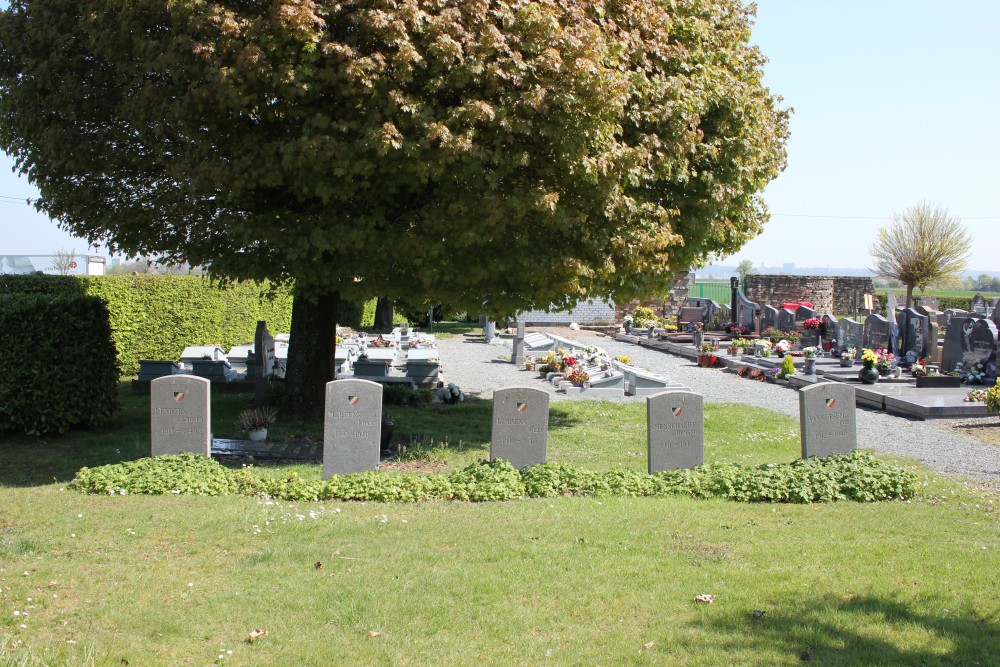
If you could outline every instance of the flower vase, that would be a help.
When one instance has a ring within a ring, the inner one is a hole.
[[[267,438],[268,430],[267,428],[261,428],[257,429],[249,430],[249,437],[251,441],[258,442],[263,441]]]
[[[879,372],[873,366],[865,365],[859,371],[858,377],[861,382],[865,384],[874,384],[879,380],[880,376]]]
[[[884,378],[889,377],[889,376],[891,372],[891,368],[882,369],[876,367],[876,372],[878,373],[880,377]]]
[[[852,367],[854,364],[854,359],[850,358],[844,359],[846,358],[841,358],[840,361],[840,366],[843,367]]]
[[[804,373],[807,375],[811,375],[815,374],[816,358],[804,358]]]

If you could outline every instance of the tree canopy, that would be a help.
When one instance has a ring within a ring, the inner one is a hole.
[[[114,249],[207,266],[222,276],[295,280],[303,288],[404,298],[442,299],[472,308],[487,298],[494,311],[507,312],[583,296],[637,296],[668,285],[671,274],[717,252],[733,251],[760,232],[767,216],[757,193],[783,167],[787,116],[761,82],[763,56],[748,43],[750,12],[734,0],[703,2],[552,0],[531,2],[395,0],[366,1],[15,0],[0,18],[0,142],[41,190],[38,206],[70,231]]]
[[[952,217],[945,208],[922,202],[907,209],[901,214],[894,214],[892,222],[888,227],[880,229],[870,251],[876,263],[874,270],[880,276],[897,279],[907,287],[906,306],[911,307],[914,288],[924,289],[929,285],[957,277],[966,267],[970,255],[972,241],[959,219]]]
[[[443,302],[499,315],[591,297],[627,299],[668,291],[675,270],[698,264],[714,253],[730,254],[760,232],[768,216],[758,192],[784,168],[788,113],[762,83],[764,56],[749,43],[752,10],[737,0],[96,0],[14,0],[0,15],[0,145],[41,190],[37,205],[70,231],[115,250],[203,266],[219,277],[294,280],[296,296],[308,298],[314,309],[295,307],[292,329],[311,315],[324,334],[309,340],[310,347],[332,337],[334,295],[387,297],[402,303]],[[323,361],[313,387],[332,372],[332,351],[316,348]]]

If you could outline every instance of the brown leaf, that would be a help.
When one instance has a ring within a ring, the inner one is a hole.
[[[323,563],[320,561],[318,561],[314,563],[314,568],[317,569],[322,569],[323,567]]]
[[[265,629],[253,629],[249,634],[248,641],[252,642],[257,639],[268,635],[268,631]]]
[[[378,637],[382,635],[383,634],[379,631],[378,631],[371,630],[367,633],[369,637]]]

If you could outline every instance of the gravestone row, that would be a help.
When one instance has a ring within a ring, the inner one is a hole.
[[[367,380],[347,379],[327,383],[324,416],[323,477],[378,469],[380,457],[382,420],[382,385]],[[210,381],[194,376],[167,376],[151,381],[151,456],[189,452],[211,456]],[[690,391],[665,391],[647,397],[647,428],[648,468],[650,473],[696,467],[704,463],[704,424],[703,397]],[[490,460],[504,459],[519,469],[546,462],[550,394],[531,387],[510,387],[495,391],[491,427]],[[803,457],[851,452],[856,446],[854,388],[838,383],[824,383],[800,390],[800,414]]]

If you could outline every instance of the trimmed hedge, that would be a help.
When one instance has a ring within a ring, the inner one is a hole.
[[[949,309],[954,309],[969,310],[971,305],[971,297],[959,296],[940,296],[929,292],[918,295],[914,295],[914,303],[917,303],[920,297],[932,297],[937,299],[939,310],[943,311]],[[884,307],[887,297],[887,291],[883,290],[878,296]],[[989,293],[983,293],[984,298],[988,301],[994,297]],[[900,290],[892,290],[892,292],[899,294]],[[901,300],[900,305],[905,301]],[[904,293],[905,298],[905,288],[903,288]]]
[[[57,276],[37,275],[0,275],[0,294],[30,294],[68,297],[86,295],[101,297],[106,303],[121,373],[125,376],[137,374],[139,359],[177,360],[185,346],[217,344],[228,350],[231,346],[253,341],[257,320],[265,320],[271,333],[290,331],[292,300],[289,288],[265,283],[242,282],[221,286],[207,278],[195,276],[133,275],[121,276]]]
[[[480,461],[448,474],[393,474],[371,471],[325,479],[303,479],[294,472],[286,476],[261,475],[252,466],[232,471],[210,458],[188,454],[150,458],[94,468],[81,468],[71,488],[87,493],[114,495],[142,494],[261,495],[287,500],[328,500],[394,502],[415,502],[431,500],[456,500],[478,502],[572,495],[605,495],[635,497],[689,496],[696,498],[718,498],[741,502],[807,503],[840,501],[873,502],[913,498],[917,491],[916,475],[898,466],[884,462],[864,450],[848,454],[747,468],[731,464],[717,464],[653,474],[629,470],[589,471],[558,463],[547,463],[516,471],[506,460]]]
[[[108,422],[117,407],[117,385],[119,372],[108,310],[103,299],[88,295],[54,296],[42,294],[25,295],[0,296],[0,403],[0,431],[14,431],[34,435],[63,433],[72,428],[97,426]]]

